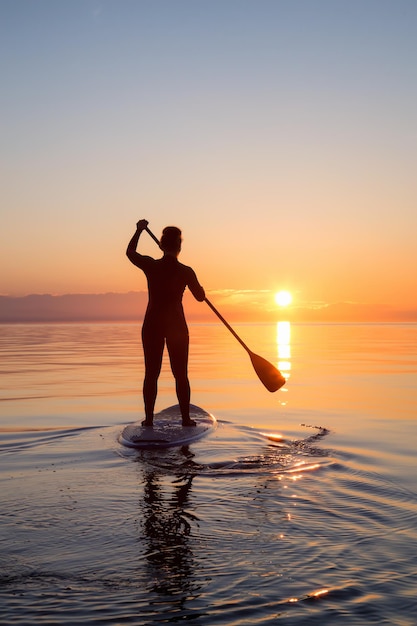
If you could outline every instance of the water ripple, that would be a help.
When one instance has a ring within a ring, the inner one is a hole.
[[[0,562],[0,616],[4,623],[37,623],[50,614],[58,624],[85,623],[100,618],[100,623],[159,624],[186,621],[197,624],[285,624],[291,626],[318,624],[412,624],[400,614],[412,615],[417,605],[414,595],[416,569],[411,548],[417,541],[415,522],[417,507],[415,495],[367,467],[362,453],[332,449],[330,432],[324,427],[307,427],[305,439],[285,434],[271,441],[270,433],[224,424],[204,445],[161,452],[124,450],[117,442],[119,427],[25,433],[9,458],[13,471],[2,475],[3,496],[7,504],[0,513],[2,543],[5,547]]]

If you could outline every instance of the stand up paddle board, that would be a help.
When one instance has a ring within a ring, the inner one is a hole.
[[[197,426],[183,427],[181,421],[181,414],[179,405],[173,405],[154,415],[153,427],[146,427],[141,425],[141,422],[135,422],[127,425],[123,430],[118,440],[125,446],[135,448],[163,448],[187,445],[193,443],[214,430],[217,426],[217,422],[215,418],[200,407],[194,405],[190,405],[190,418],[197,422]]]

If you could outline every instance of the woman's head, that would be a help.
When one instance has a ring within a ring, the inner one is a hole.
[[[163,229],[160,245],[161,249],[165,252],[169,254],[178,255],[181,249],[182,238],[180,229],[174,226],[168,226]]]

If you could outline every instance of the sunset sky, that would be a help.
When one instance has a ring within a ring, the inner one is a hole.
[[[127,292],[146,289],[144,277],[125,258],[125,249],[139,218],[146,218],[157,236],[168,223],[182,227],[184,238],[181,261],[193,266],[213,303],[275,307],[274,293],[284,288],[293,295],[293,310],[348,304],[378,319],[378,311],[404,311],[404,319],[417,319],[417,2],[413,0],[20,0],[0,0],[0,57],[2,81],[1,149],[1,295]],[[145,233],[143,251],[157,255],[156,246]]]

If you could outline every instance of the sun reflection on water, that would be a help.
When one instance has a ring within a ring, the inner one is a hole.
[[[279,321],[277,324],[277,351],[278,359],[277,366],[284,378],[288,381],[291,371],[291,346],[290,342],[291,338],[291,329],[289,321]],[[287,392],[289,390],[284,386],[281,391]],[[285,405],[286,401],[280,403]]]
[[[278,363],[278,368],[286,379],[290,378],[291,362],[291,347],[290,343],[291,335],[290,321],[279,321],[277,324],[277,341]]]

